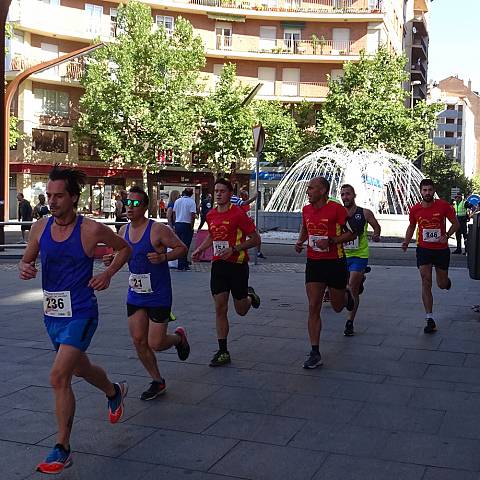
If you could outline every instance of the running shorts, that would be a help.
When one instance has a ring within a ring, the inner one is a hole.
[[[136,313],[139,310],[145,310],[150,320],[156,323],[166,323],[172,321],[176,319],[171,311],[171,307],[167,307],[161,306],[157,307],[143,306],[139,306],[127,303],[127,316],[129,317]]]
[[[248,291],[249,269],[248,263],[239,264],[222,260],[217,260],[213,262],[212,261],[210,285],[212,295],[228,292],[231,292],[233,298],[237,300],[242,300],[248,296]]]
[[[368,258],[352,257],[347,257],[347,263],[348,271],[351,272],[364,272],[366,268],[368,265]]]
[[[450,261],[450,248],[440,249],[429,249],[417,246],[416,251],[417,267],[424,265],[432,265],[442,270],[448,270]]]
[[[49,318],[44,318],[44,322],[48,333],[55,349],[57,352],[61,344],[69,345],[79,349],[83,352],[85,352],[89,346],[98,325],[98,317],[93,317],[86,319],[67,319],[57,318],[53,319]]]
[[[305,275],[305,283],[324,283],[329,287],[336,289],[345,289],[348,282],[348,272],[346,258],[317,260],[307,258],[307,261]]]

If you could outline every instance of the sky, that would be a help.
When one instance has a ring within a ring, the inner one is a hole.
[[[432,0],[430,8],[428,80],[438,81],[450,76],[458,75],[467,84],[468,79],[472,79],[472,89],[480,92],[480,0]]]

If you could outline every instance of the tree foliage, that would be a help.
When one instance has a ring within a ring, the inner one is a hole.
[[[449,201],[451,197],[451,188],[458,187],[464,193],[472,191],[472,183],[464,174],[461,165],[453,158],[447,157],[444,150],[429,142],[425,151],[422,164],[422,171],[427,178],[431,178],[436,183],[436,191],[439,197]]]
[[[318,135],[321,146],[331,143],[342,143],[352,150],[364,148],[370,150],[381,148],[414,160],[427,141],[429,132],[435,127],[437,105],[428,105],[423,101],[417,103],[413,110],[404,105],[409,94],[402,86],[409,76],[405,71],[406,58],[389,52],[385,47],[381,47],[373,58],[362,52],[359,63],[348,62],[344,66],[344,76],[337,80],[329,80],[329,92],[320,114]]]
[[[252,155],[253,142],[252,137],[252,128],[254,121],[253,111],[250,105],[245,106],[241,105],[251,89],[240,85],[236,78],[236,68],[234,64],[225,64],[223,68],[214,92],[204,99],[202,106],[202,124],[198,134],[198,141],[196,147],[203,154],[207,156],[207,165],[213,172],[227,174],[231,172],[232,164]]]
[[[297,159],[302,149],[302,138],[300,129],[295,120],[290,105],[285,105],[280,102],[259,100],[255,102],[254,107],[255,115],[257,119],[264,127],[266,134],[266,139],[263,152],[263,160],[275,165],[289,165]]]
[[[188,21],[177,17],[174,30],[171,34],[162,26],[155,29],[149,7],[136,1],[131,1],[119,7],[117,22],[117,40],[95,51],[89,61],[82,82],[85,92],[80,101],[80,117],[76,131],[77,138],[93,135],[102,160],[117,164],[135,164],[151,171],[157,169],[156,152],[170,150],[178,155],[190,149],[199,118],[195,93],[199,87],[199,72],[205,61],[201,38],[194,36],[192,27]]]

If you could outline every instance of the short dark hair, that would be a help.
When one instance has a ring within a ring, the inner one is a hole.
[[[128,193],[134,193],[143,195],[143,201],[146,206],[150,205],[149,204],[149,197],[148,195],[143,188],[140,187],[135,185],[130,188]]]
[[[322,176],[318,176],[318,177],[313,178],[316,179],[323,185],[326,190],[327,195],[328,194],[330,190],[330,183],[326,178]]]
[[[353,194],[356,195],[356,194],[355,190],[353,186],[349,184],[344,184],[341,186],[341,190],[343,189],[347,189],[347,188],[351,189]]]
[[[435,190],[435,184],[432,179],[424,178],[426,179],[422,179],[420,183],[420,189],[424,187],[425,186],[432,186]]]
[[[87,182],[87,177],[86,173],[81,170],[70,168],[61,167],[56,164],[49,174],[49,180],[54,181],[60,180],[64,180],[66,189],[68,193],[72,196],[76,196],[78,197],[76,202],[74,202],[74,206],[77,207],[81,192]]]
[[[224,178],[219,178],[215,180],[215,185],[217,184],[221,184],[227,187],[227,189],[231,192],[233,192],[233,187],[232,183],[228,180]]]

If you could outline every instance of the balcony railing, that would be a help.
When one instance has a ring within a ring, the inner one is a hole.
[[[417,72],[422,73],[423,76],[426,80],[427,74],[425,67],[420,63],[413,63],[411,67],[412,72]]]
[[[54,78],[55,79],[70,82],[76,82],[81,80],[85,67],[84,63],[82,59],[76,59],[64,63],[58,66],[50,68],[39,74]],[[52,57],[42,56],[28,56],[20,54],[15,54],[12,58],[9,66],[7,65],[7,71],[19,72],[50,59]]]
[[[234,9],[263,11],[286,12],[328,13],[326,14],[337,13],[362,14],[369,13],[383,13],[384,9],[382,0],[373,1],[371,0],[190,0],[191,4],[199,5],[209,7],[214,7]]]
[[[358,55],[361,49],[364,45],[357,43],[353,49],[354,41],[320,40],[295,40],[277,39],[273,42],[265,42],[262,46],[262,40],[254,37],[240,36],[226,37],[218,35],[216,41],[216,49],[243,52],[273,54],[302,55],[326,55],[330,56],[335,55]]]

